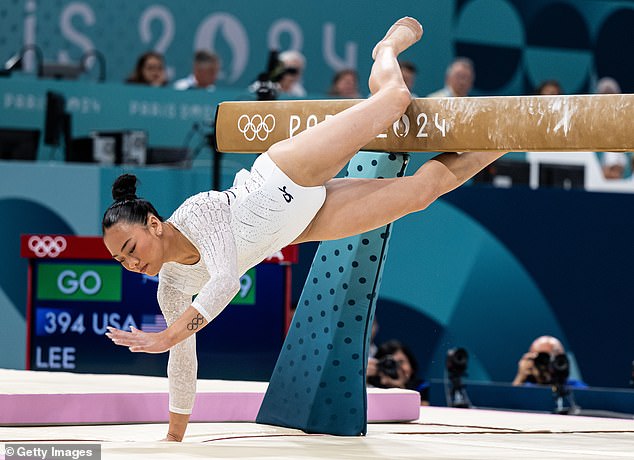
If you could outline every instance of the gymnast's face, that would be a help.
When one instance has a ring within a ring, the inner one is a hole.
[[[153,215],[149,215],[147,224],[143,225],[135,223],[119,222],[107,229],[104,234],[104,243],[114,259],[121,263],[128,270],[153,276],[157,275],[163,265],[163,246],[161,238],[163,231],[163,223]]]

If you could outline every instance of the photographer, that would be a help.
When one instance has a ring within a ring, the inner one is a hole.
[[[558,339],[552,336],[541,336],[534,340],[530,347],[528,352],[524,354],[518,363],[518,371],[512,383],[515,386],[530,384],[551,385],[555,384],[559,378],[563,378],[563,383],[570,387],[583,388],[588,386],[579,380],[572,379],[568,378],[569,372],[569,362],[562,344]]]
[[[283,64],[284,71],[279,80],[280,92],[290,97],[302,98],[306,98],[306,91],[303,86],[302,82],[302,78],[306,63],[305,57],[299,51],[293,50],[287,50],[279,54],[279,61]]]
[[[395,340],[391,340],[382,344],[378,349],[374,358],[370,358],[368,362],[367,373],[367,381],[368,385],[379,388],[400,388],[414,390],[420,393],[421,401],[421,405],[429,405],[429,383],[425,381],[417,376],[418,367],[415,357],[409,349],[399,342]]]
[[[267,67],[265,71],[260,73],[256,79],[249,87],[249,91],[255,94],[258,101],[263,101],[277,100],[280,95],[291,97],[300,97],[306,94],[301,84],[301,80],[305,61],[301,53],[294,51],[287,51],[281,54],[276,50],[270,50],[267,61]]]

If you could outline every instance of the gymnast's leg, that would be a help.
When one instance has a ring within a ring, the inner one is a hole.
[[[327,196],[324,204],[311,223],[293,243],[338,239],[369,231],[392,222],[405,215],[424,209],[440,196],[458,187],[486,166],[503,155],[503,152],[470,152],[461,154],[451,153],[440,154],[422,165],[414,175],[391,179],[357,179],[353,178],[333,179],[326,184]]]
[[[296,183],[303,186],[315,186],[322,185],[336,175],[359,150],[388,128],[397,119],[404,113],[411,100],[411,96],[403,80],[397,59],[398,54],[420,39],[423,30],[418,22],[411,18],[403,18],[397,22],[377,45],[373,53],[375,59],[371,72],[369,83],[372,93],[371,97],[299,134],[294,137],[277,143],[268,150],[268,154],[278,167]]]

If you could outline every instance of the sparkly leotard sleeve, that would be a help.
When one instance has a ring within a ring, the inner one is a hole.
[[[196,298],[192,304],[208,322],[212,321],[229,303],[239,290],[240,285],[238,268],[236,244],[231,227],[231,214],[227,203],[223,202],[222,195],[216,192],[203,192],[188,199],[176,211],[169,220],[195,245],[199,252],[209,278],[199,292]]]
[[[172,324],[192,304],[208,322],[213,320],[229,303],[239,290],[241,277],[248,269],[295,240],[310,223],[323,204],[326,195],[325,186],[307,187],[297,185],[279,169],[267,154],[262,154],[255,162],[250,172],[244,171],[237,174],[233,187],[225,192],[212,191],[200,193],[186,200],[168,220],[199,250],[200,261],[192,266],[172,262],[164,264],[159,275],[159,303],[168,323]],[[191,337],[171,349],[168,370],[170,386],[170,410],[177,413],[190,414],[195,400],[197,365],[195,339]],[[193,303],[191,297],[198,294]]]
[[[164,264],[159,275],[158,302],[169,326],[178,319],[191,304],[207,321],[211,321],[224,309],[239,290],[239,275],[237,265],[236,244],[230,227],[231,215],[227,204],[217,192],[205,192],[194,196],[184,202],[168,220],[197,247],[200,255],[200,261],[193,265],[185,265],[172,262]],[[193,335],[184,341],[171,348],[168,366],[168,374],[170,393],[170,411],[183,414],[190,414],[193,407],[196,390],[197,364],[195,335]],[[192,301],[193,294],[199,295]]]
[[[196,339],[195,334],[185,340],[172,347],[169,352],[168,369],[167,369],[169,385],[169,411],[181,414],[190,414],[193,408],[196,392],[197,370]],[[184,293],[165,283],[160,283],[157,297],[168,326],[174,323],[191,304],[192,296]]]

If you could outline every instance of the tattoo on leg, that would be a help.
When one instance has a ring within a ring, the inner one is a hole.
[[[187,324],[187,329],[191,331],[198,329],[198,327],[204,323],[205,321],[204,317],[199,313],[196,317],[192,319],[191,323]]]

